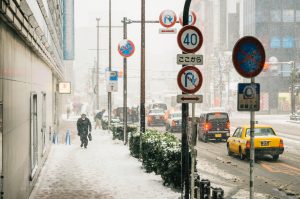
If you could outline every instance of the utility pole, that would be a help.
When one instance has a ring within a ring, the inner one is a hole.
[[[127,126],[127,59],[125,56],[123,59],[123,67],[124,73],[123,82],[123,117],[124,135],[124,144],[126,145],[128,141]],[[122,23],[123,21],[123,38],[124,40],[127,39],[127,19],[128,18],[124,17]]]
[[[190,186],[189,179],[190,172],[189,159],[189,149],[187,133],[187,127],[189,112],[189,106],[187,103],[183,103],[182,106],[182,134],[181,141],[182,139],[181,159],[181,165],[182,163],[181,172],[181,180],[182,196],[181,198],[185,199],[189,199]],[[189,10],[190,8],[191,0],[186,0],[185,3],[183,13],[183,26],[188,25]],[[185,52],[182,53],[185,54]],[[181,66],[184,67],[184,66],[185,65]]]
[[[97,22],[97,53],[96,68],[96,90],[95,88],[96,92],[96,109],[100,110],[99,109],[99,24],[100,18],[96,18]]]
[[[140,93],[141,91],[140,102],[140,129],[141,133],[144,133],[145,131],[145,0],[142,0],[141,3],[141,84]]]
[[[112,29],[111,20],[111,0],[109,0],[109,71],[111,71],[111,64],[112,66],[111,59],[111,27]],[[109,119],[108,124],[108,129],[110,129],[111,121],[111,115],[112,107],[111,92],[108,92],[108,121]]]

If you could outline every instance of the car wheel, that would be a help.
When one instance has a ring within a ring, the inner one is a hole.
[[[244,160],[246,157],[242,152],[241,147],[239,151],[239,156],[240,160]]]
[[[229,144],[227,142],[227,148],[228,156],[232,156],[233,153],[230,151]]]
[[[279,159],[279,155],[273,155],[273,160],[276,161]]]

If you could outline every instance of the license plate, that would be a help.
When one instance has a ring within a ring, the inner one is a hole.
[[[261,141],[261,146],[269,146],[269,141]]]
[[[220,134],[215,134],[215,137],[218,138],[222,137],[222,135]]]

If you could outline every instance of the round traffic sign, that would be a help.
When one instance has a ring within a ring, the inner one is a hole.
[[[238,40],[238,41],[235,45],[233,51],[232,58],[233,64],[238,73],[242,76],[246,78],[251,78],[257,76],[263,69],[265,62],[265,51],[263,46],[260,41],[256,38],[251,36],[246,36]]]
[[[201,47],[203,43],[203,37],[201,32],[197,27],[189,25],[185,26],[179,31],[179,32],[177,36],[177,41],[179,46],[184,52],[189,53],[194,53],[198,51]]]
[[[188,21],[188,25],[193,25],[191,26],[195,25],[197,19],[196,14],[194,11],[189,11]],[[183,11],[180,15],[179,20],[180,23],[183,27]]]
[[[134,53],[135,49],[135,47],[132,41],[125,39],[126,40],[121,40],[123,41],[119,42],[118,46],[118,50],[121,55],[121,56],[125,57],[129,57]]]
[[[171,10],[165,10],[161,12],[159,19],[160,24],[165,27],[168,28],[169,28],[175,25],[176,21],[177,21],[177,17],[175,12]]]
[[[183,67],[178,74],[177,78],[177,82],[180,89],[185,93],[194,93],[198,91],[201,88],[203,80],[202,75],[199,69],[193,66],[185,66],[187,67]]]

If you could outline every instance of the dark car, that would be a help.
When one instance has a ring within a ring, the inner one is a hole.
[[[151,109],[148,114],[147,119],[147,125],[150,126],[164,126],[165,124],[165,111],[161,109]]]
[[[208,112],[210,113],[201,114],[199,122],[198,135],[198,140],[202,140],[202,141],[206,142],[210,140],[215,140],[220,141],[224,140],[226,141],[230,135],[230,123],[228,113],[224,112]]]

